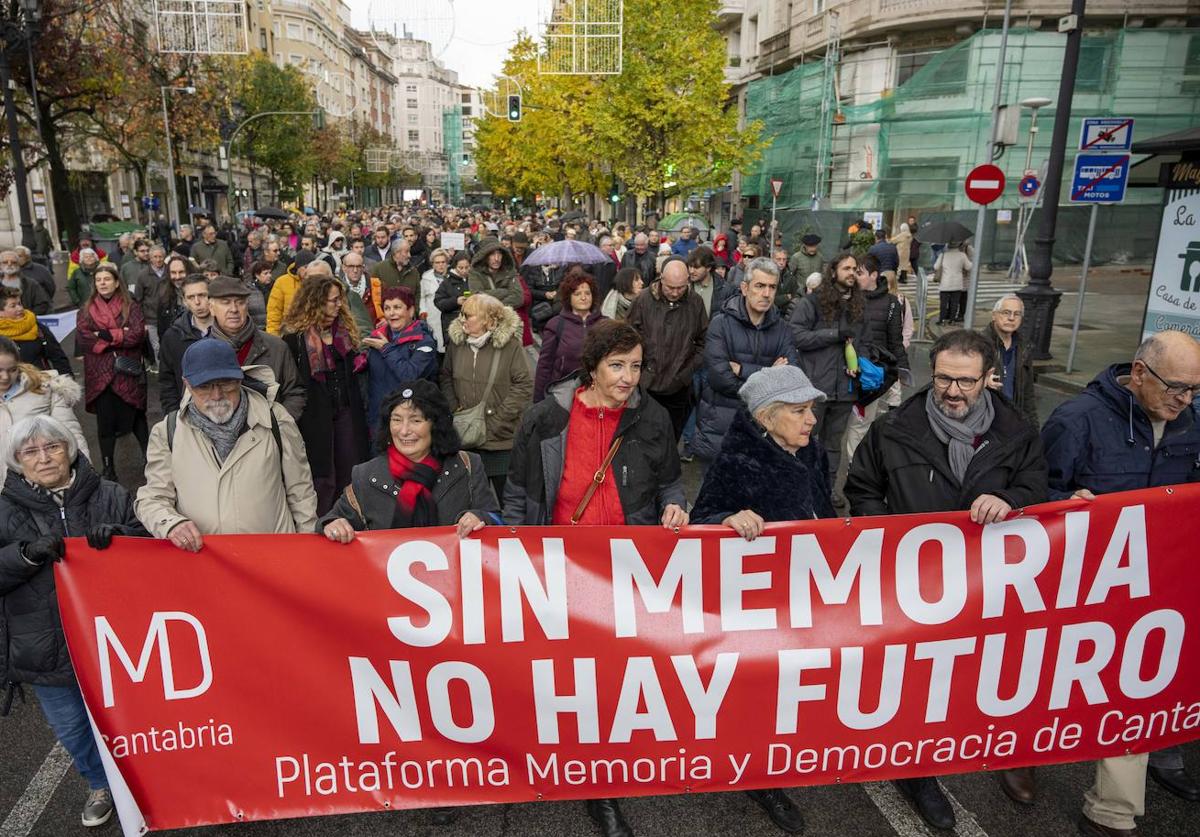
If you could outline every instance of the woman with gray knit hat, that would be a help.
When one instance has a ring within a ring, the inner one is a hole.
[[[813,405],[827,396],[813,386],[802,370],[789,364],[764,368],[750,376],[738,391],[743,403],[724,438],[720,451],[706,473],[690,520],[694,524],[724,524],[749,541],[755,539],[769,522],[834,517],[825,448],[820,444],[811,444],[815,420]],[[787,833],[799,833],[804,827],[803,814],[782,789],[750,790],[747,794],[762,807],[774,824]]]

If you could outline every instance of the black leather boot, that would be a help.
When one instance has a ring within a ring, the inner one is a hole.
[[[932,828],[942,830],[953,830],[956,823],[954,811],[935,778],[896,779],[894,784],[909,801],[925,822]]]
[[[802,813],[799,809],[783,790],[776,789],[746,791],[747,795],[761,807],[776,826],[785,832],[791,834],[800,834],[804,828],[804,821]]]
[[[103,457],[103,470],[101,475],[103,479],[115,482],[118,481],[114,463],[112,457]]]
[[[634,833],[624,818],[616,799],[596,799],[586,801],[586,808],[589,815],[597,825],[603,837],[634,837]]]

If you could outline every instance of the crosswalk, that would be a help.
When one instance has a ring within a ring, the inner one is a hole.
[[[976,320],[981,324],[987,321],[987,314],[998,300],[1006,294],[1013,293],[1025,285],[1024,281],[1010,281],[1004,274],[986,274],[979,277],[976,293]],[[927,288],[927,296],[926,313],[927,317],[938,314],[940,302],[938,284],[930,282]],[[901,292],[906,296],[914,311],[918,310],[917,301],[918,287],[914,282],[900,286]]]

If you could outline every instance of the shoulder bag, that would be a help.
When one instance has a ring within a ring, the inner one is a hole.
[[[486,442],[486,419],[487,403],[495,381],[500,357],[500,350],[493,346],[493,358],[486,386],[480,401],[472,407],[456,411],[453,416],[453,423],[464,449],[477,449]]]

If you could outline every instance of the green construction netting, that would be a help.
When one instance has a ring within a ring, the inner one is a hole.
[[[762,208],[771,206],[770,177],[785,181],[777,205],[782,209],[812,209],[818,162],[829,172],[829,190],[821,197],[823,210],[879,210],[889,214],[914,212],[949,212],[971,208],[962,192],[962,180],[973,166],[986,160],[1000,32],[990,28],[938,53],[895,89],[863,93],[854,104],[852,62],[873,60],[858,54],[844,57],[838,77],[842,100],[827,153],[818,161],[825,66],[819,61],[749,84],[746,94],[746,120],[761,119],[772,142],[756,169],[742,177],[742,196],[758,196]],[[1200,29],[1123,29],[1083,38],[1068,143],[1069,166],[1084,116],[1119,116],[1135,118],[1135,141],[1200,125]],[[1056,33],[1015,28],[1009,33],[1002,101],[1012,105],[1032,96],[1057,99],[1065,39]],[[1024,109],[1017,142],[998,162],[1014,186],[1023,172],[1030,115]],[[1037,168],[1049,150],[1055,111],[1053,105],[1040,111],[1032,168]],[[1162,197],[1158,189],[1131,190],[1125,205],[1157,207]],[[1012,187],[991,209],[1017,207],[1017,191]],[[1064,194],[1070,183],[1069,171],[1064,177]]]
[[[461,203],[462,192],[461,166],[463,149],[462,138],[463,128],[461,108],[457,105],[443,109],[443,148],[447,161],[446,202],[456,205]]]

